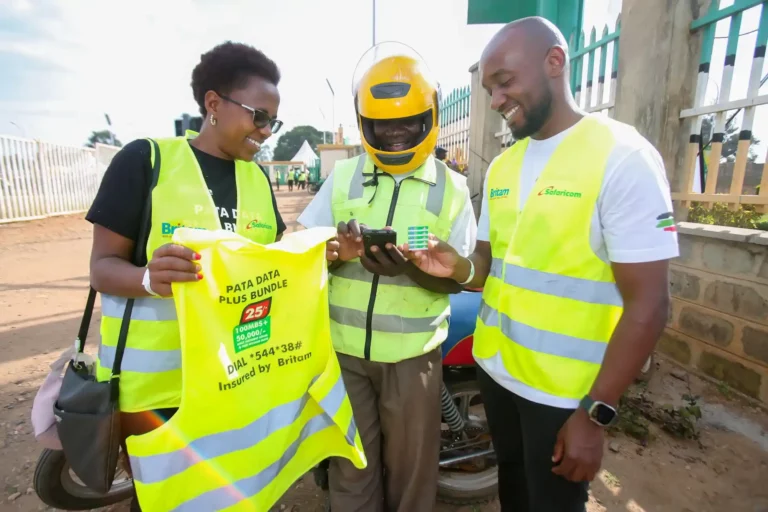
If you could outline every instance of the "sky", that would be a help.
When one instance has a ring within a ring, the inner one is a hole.
[[[329,130],[341,123],[347,136],[357,141],[351,92],[352,77],[358,60],[372,44],[372,0],[26,0],[0,0],[0,133],[81,146],[92,130],[106,129],[105,113],[109,114],[118,137],[124,143],[137,138],[173,136],[173,121],[183,113],[197,113],[189,84],[191,73],[201,54],[225,40],[244,42],[259,48],[277,63],[282,72],[280,117],[285,123],[283,131],[304,123]],[[392,40],[408,44],[420,53],[439,80],[444,94],[470,83],[469,67],[479,59],[481,51],[501,25],[466,25],[467,0],[377,0],[376,42]],[[585,27],[614,25],[622,0],[586,0]],[[744,96],[755,34],[742,36],[732,99]],[[759,110],[756,132],[768,141],[768,111]],[[722,62],[726,40],[718,38],[711,76],[718,77],[717,62]],[[757,10],[744,16],[742,34],[757,26]],[[718,25],[718,35],[727,35],[727,20]],[[711,88],[716,97],[717,79],[713,78]],[[332,96],[326,78],[336,93]],[[276,136],[268,142],[274,147]]]
[[[351,86],[355,64],[372,43],[372,1],[357,0],[267,0],[137,0],[125,1],[59,0],[0,0],[0,113],[0,133],[39,138],[48,141],[80,145],[93,130],[105,128],[104,112],[110,115],[116,134],[124,142],[140,137],[173,135],[173,120],[183,113],[197,112],[189,84],[191,73],[201,54],[224,40],[242,41],[260,49],[277,63],[282,72],[280,117],[286,124],[283,131],[304,123],[331,130],[334,122],[343,124],[347,133],[355,130]],[[444,91],[469,84],[468,68],[477,60],[484,46],[499,26],[466,26],[467,0],[377,0],[377,41],[397,40],[415,48],[438,76]],[[335,89],[335,102],[326,81]]]

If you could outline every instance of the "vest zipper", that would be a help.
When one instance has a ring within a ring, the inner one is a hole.
[[[374,312],[375,300],[380,276],[376,273],[373,277],[366,319],[366,331],[364,351],[364,358],[370,361],[370,356],[372,337],[372,320]],[[391,226],[395,212],[397,201],[401,184],[411,177],[398,181],[393,178],[395,186],[385,226]]]

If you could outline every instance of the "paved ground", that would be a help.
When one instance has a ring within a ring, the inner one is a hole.
[[[47,373],[47,366],[73,340],[87,292],[90,227],[79,215],[0,226],[0,462],[0,511],[28,511],[46,510],[30,489],[36,459],[40,451],[31,434],[29,411],[37,388]],[[624,436],[611,439],[611,450],[607,449],[604,470],[594,484],[588,512],[618,511],[768,512],[768,420],[762,411],[724,395],[715,387],[694,377],[682,374],[663,361],[649,387],[648,396],[659,403],[680,403],[682,394],[689,393],[700,396],[705,415],[701,443],[675,440],[660,432],[645,448]],[[322,511],[322,493],[306,477],[287,494],[278,507],[293,511]],[[290,230],[298,229],[295,220],[310,197],[304,192],[288,193],[285,189],[277,194],[280,208]],[[497,503],[480,507],[458,507],[439,506],[436,512],[490,512],[499,510]],[[121,506],[112,510],[127,510]]]

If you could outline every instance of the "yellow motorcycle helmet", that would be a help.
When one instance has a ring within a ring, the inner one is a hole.
[[[411,172],[423,165],[436,147],[439,131],[439,119],[440,89],[423,60],[413,49],[401,43],[385,42],[368,49],[358,64],[353,81],[353,94],[362,145],[379,169],[390,174],[401,174]],[[417,118],[421,123],[421,131],[413,147],[398,151],[384,151],[376,139],[373,125],[375,120],[394,120]]]

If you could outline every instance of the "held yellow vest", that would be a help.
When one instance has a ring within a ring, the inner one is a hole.
[[[172,239],[200,253],[205,280],[199,282],[172,284],[181,333],[182,389],[181,406],[171,419],[152,432],[126,439],[135,486],[142,509],[153,512],[170,510],[195,512],[219,510],[268,511],[296,480],[328,456],[346,457],[361,469],[367,464],[329,334],[325,241],[336,233],[333,228],[317,228],[292,234],[270,246],[257,245],[233,233],[179,229]],[[302,304],[302,315],[295,315],[295,304]]]
[[[330,288],[331,333],[335,349],[342,353],[379,362],[396,362],[425,354],[439,346],[446,339],[450,309],[448,295],[432,292],[420,287],[408,276],[387,277],[370,274],[356,258],[333,271]],[[453,222],[462,210],[467,196],[466,178],[450,171],[444,164],[430,157],[425,164],[397,185],[392,177],[379,171],[377,187],[373,185],[373,162],[364,154],[354,158],[337,162],[334,168],[332,210],[335,223],[355,219],[372,228],[382,228],[389,225],[397,232],[397,244],[406,243],[408,226],[428,226],[431,233],[444,240],[448,238]]]
[[[181,393],[181,360],[178,324],[173,300],[149,297],[135,299],[120,379],[120,407],[123,412],[137,412],[179,406]],[[174,231],[180,227],[210,230],[221,230],[219,217],[197,161],[187,140],[183,137],[157,140],[160,154],[160,172],[158,182],[152,193],[152,222],[147,247],[148,262],[157,248],[171,242]],[[235,166],[237,189],[237,233],[257,243],[272,243],[276,237],[276,218],[273,210],[269,183],[263,172],[252,162],[236,161]],[[126,302],[125,298],[102,294],[101,344],[99,348],[96,374],[99,381],[106,381],[110,377]],[[153,149],[152,163],[155,157]]]
[[[622,299],[616,286],[611,267],[594,253],[590,245],[590,226],[609,156],[616,142],[608,121],[589,115],[582,120],[557,148],[545,167],[523,208],[519,209],[519,187],[521,170],[528,139],[521,140],[504,152],[489,170],[487,191],[490,225],[490,241],[493,258],[491,270],[485,286],[474,338],[474,356],[485,360],[500,353],[507,373],[523,385],[555,397],[579,400],[588,393],[597,375],[608,343],[622,313]]]

